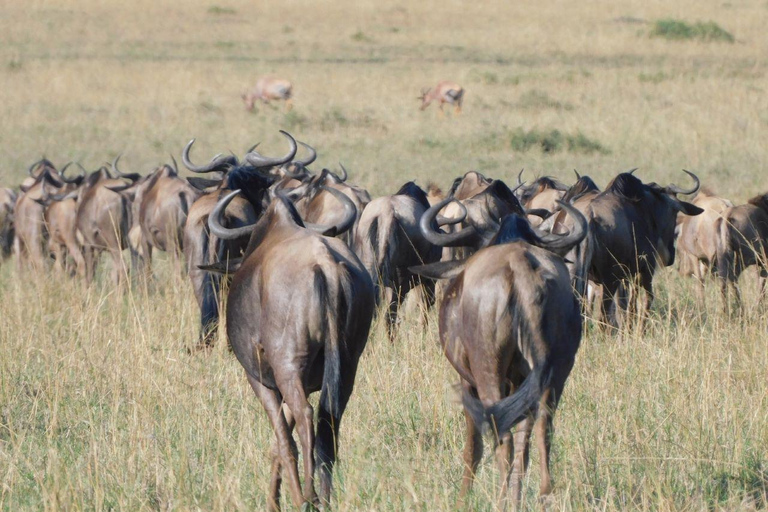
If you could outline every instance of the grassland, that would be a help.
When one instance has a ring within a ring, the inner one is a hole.
[[[471,6],[453,1],[316,3],[288,0],[277,5],[229,0],[191,0],[187,2],[5,1],[0,13],[0,184],[19,184],[27,165],[44,154],[58,163],[77,158],[91,168],[123,151],[126,170],[145,172],[196,136],[199,159],[227,149],[240,153],[259,139],[266,153],[284,150],[276,129],[285,128],[319,148],[321,167],[343,161],[355,181],[376,195],[393,192],[406,178],[447,184],[470,168],[513,181],[520,167],[570,181],[573,167],[604,185],[617,171],[638,166],[645,180],[682,182],[680,167],[696,171],[709,186],[738,203],[768,187],[766,64],[768,7],[761,1],[703,2],[493,2]],[[180,263],[165,259],[150,290],[113,290],[105,278],[92,287],[46,275],[19,274],[13,264],[0,267],[0,510],[263,510],[271,430],[239,367],[222,342],[210,353],[186,354],[196,337],[197,312]],[[742,316],[723,317],[713,286],[699,302],[694,285],[669,269],[659,275],[659,296],[645,332],[632,327],[612,338],[589,329],[556,419],[553,510],[751,510],[768,508],[768,351],[765,306],[757,305],[753,274],[744,277],[746,310]],[[464,423],[453,385],[457,379],[439,350],[434,319],[422,327],[412,313],[393,345],[375,324],[343,426],[335,510],[453,510],[460,478]],[[245,112],[239,94],[264,73],[288,78],[295,83],[295,110],[268,107]],[[715,22],[735,37],[734,44],[650,37],[654,22],[667,19]],[[418,111],[418,90],[443,78],[460,82],[467,91],[461,117]],[[580,151],[567,142],[557,152],[519,143],[519,134],[550,134],[556,130],[563,138],[595,142],[601,151]],[[495,474],[487,455],[471,502],[475,510],[492,510]],[[526,490],[526,505],[535,507],[538,475],[535,454]]]

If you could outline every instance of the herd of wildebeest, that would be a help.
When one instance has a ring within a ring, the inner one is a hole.
[[[577,174],[573,186],[545,176],[526,184],[519,173],[515,188],[472,171],[456,179],[445,195],[433,184],[426,191],[410,181],[393,194],[372,199],[365,189],[348,183],[347,170],[311,172],[316,150],[282,131],[290,147],[284,157],[265,157],[253,146],[242,158],[219,154],[202,166],[191,162],[192,139],[181,152],[183,164],[193,173],[207,176],[180,178],[175,161],[144,175],[119,170],[119,156],[111,166],[73,176],[44,159],[32,165],[18,192],[0,188],[3,254],[15,253],[19,268],[44,268],[52,257],[56,270],[92,281],[101,253],[110,253],[116,286],[130,276],[149,276],[153,250],[182,252],[201,315],[200,348],[214,343],[222,303],[226,303],[227,338],[275,431],[268,502],[271,509],[278,509],[282,478],[287,478],[293,504],[325,505],[329,502],[339,428],[378,304],[392,340],[396,340],[398,308],[409,291],[417,292],[425,310],[439,302],[439,336],[443,351],[460,378],[467,429],[461,497],[469,491],[482,454],[483,434],[491,431],[502,483],[499,494],[502,505],[518,503],[533,429],[540,454],[542,496],[551,491],[549,460],[553,415],[578,351],[587,312],[599,328],[613,331],[651,306],[655,268],[672,264],[679,250],[682,272],[703,281],[710,273],[720,279],[727,310],[740,273],[749,265],[758,265],[764,288],[768,239],[768,193],[738,206],[703,189],[696,175],[687,171],[690,187],[645,183],[632,171],[620,173],[601,191],[591,178]],[[303,485],[299,475],[297,446],[291,435],[296,428],[303,455]],[[317,418],[306,396],[320,390]],[[123,262],[123,250],[131,250],[130,270]],[[229,289],[225,302],[220,300],[220,290]],[[689,203],[678,197],[696,194]]]

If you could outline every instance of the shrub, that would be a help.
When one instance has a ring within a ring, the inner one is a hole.
[[[235,9],[228,7],[224,7],[213,5],[208,8],[207,13],[215,15],[233,15],[238,13]]]
[[[722,28],[714,22],[698,22],[691,24],[681,20],[671,19],[662,19],[655,22],[650,33],[650,37],[659,37],[671,40],[691,40],[696,39],[708,42],[725,42],[732,43],[736,40],[733,35]]]
[[[572,134],[564,133],[556,129],[548,131],[540,131],[536,129],[525,131],[519,128],[510,134],[509,139],[510,148],[514,151],[519,152],[524,152],[532,149],[537,148],[544,153],[550,154],[565,150],[569,152],[590,154],[593,153],[601,153],[605,154],[609,152],[603,145],[579,132]]]

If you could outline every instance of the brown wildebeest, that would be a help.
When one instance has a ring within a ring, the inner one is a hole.
[[[121,193],[131,187],[120,180],[112,178],[105,166],[88,176],[78,190],[77,211],[77,230],[84,253],[86,282],[92,282],[99,257],[104,251],[109,252],[112,260],[112,279],[115,284],[120,284],[125,269],[122,257],[123,250],[130,247],[128,236],[131,224],[131,201],[127,194]]]
[[[508,188],[503,181],[485,178],[482,174],[473,171],[454,181],[450,195],[456,200],[448,203],[444,211],[445,218],[460,218],[462,222],[454,223],[447,228],[448,233],[472,226],[477,233],[489,233],[496,229],[500,220],[510,214],[526,215],[526,213],[513,191]],[[459,259],[467,257],[481,246],[476,244],[466,244],[462,246],[445,247],[442,254],[442,260]]]
[[[649,311],[653,298],[652,278],[658,264],[666,266],[674,264],[675,252],[674,240],[677,214],[698,215],[704,210],[694,205],[678,199],[677,194],[693,194],[699,189],[699,179],[692,173],[684,171],[694,179],[695,184],[691,189],[685,190],[674,185],[663,187],[653,183],[645,184],[629,172],[619,174],[605,190],[592,199],[587,208],[590,225],[590,232],[579,249],[580,256],[573,266],[574,279],[584,283],[587,277],[595,283],[603,286],[601,315],[606,316],[610,327],[619,327],[619,312],[634,306],[635,300],[629,301],[633,285],[639,284],[646,292],[645,308]]]
[[[703,209],[703,214],[696,216],[679,215],[677,250],[680,258],[679,270],[684,276],[693,275],[703,286],[706,275],[716,268],[717,243],[719,236],[716,226],[717,220],[721,218],[724,211],[733,206],[733,202],[717,196],[707,189],[702,188],[691,203]]]
[[[292,106],[292,83],[286,80],[269,77],[264,77],[257,80],[255,86],[242,94],[242,98],[246,105],[246,109],[250,111],[254,109],[255,103],[258,100],[265,104],[273,100],[284,100],[286,110],[291,110]]]
[[[522,479],[528,465],[528,447],[531,431],[535,428],[540,457],[541,480],[540,495],[552,492],[549,465],[553,414],[561,398],[565,382],[573,366],[582,334],[582,324],[579,303],[571,286],[569,273],[562,256],[582,240],[587,232],[587,220],[567,203],[560,203],[576,220],[576,227],[566,235],[538,234],[523,215],[511,214],[503,218],[494,233],[481,233],[471,227],[449,234],[433,231],[434,215],[451,197],[426,212],[420,223],[424,236],[437,245],[454,246],[462,244],[475,245],[477,239],[492,236],[487,245],[465,260],[443,262],[412,269],[426,277],[449,279],[439,316],[440,341],[446,356],[461,378],[467,433],[464,455],[465,468],[461,493],[462,501],[470,489],[482,454],[482,431],[490,425],[493,429],[497,463],[501,476],[500,509],[506,505],[508,486],[512,489],[513,504],[520,501]],[[517,424],[514,440],[510,431]]]
[[[14,222],[15,230],[14,251],[19,269],[28,264],[37,269],[45,268],[47,258],[44,250],[44,246],[47,234],[45,229],[44,212],[44,207],[36,201],[42,197],[42,182],[44,181],[56,192],[65,185],[59,178],[59,174],[51,162],[45,158],[35,163],[28,170],[29,176],[21,186],[21,193],[18,195],[14,209]]]
[[[253,225],[266,207],[269,188],[279,177],[259,170],[281,166],[294,158],[297,148],[295,139],[285,132],[291,146],[287,154],[280,158],[266,158],[250,151],[245,156],[246,165],[242,167],[236,157],[216,155],[206,166],[193,165],[188,156],[194,139],[188,143],[182,154],[184,165],[194,173],[211,173],[219,179],[187,178],[194,185],[203,185],[206,192],[190,207],[184,229],[184,242],[183,246],[188,272],[201,313],[200,344],[212,345],[219,319],[219,298],[222,274],[202,270],[200,266],[210,265],[216,262],[229,262],[240,258],[250,240],[248,234],[232,239],[221,239],[210,233],[208,226],[209,215],[223,194],[232,190],[229,181],[231,170],[234,181],[241,182],[244,176],[251,181],[247,187],[251,192],[256,209],[246,197],[237,196],[230,203],[221,221],[225,227],[232,228]],[[312,158],[299,163],[303,165],[311,163]]]
[[[81,174],[74,178],[67,178],[65,173],[66,167],[61,170],[59,176],[60,180],[64,182],[65,186],[59,188],[59,194],[50,194],[44,180],[42,184],[42,195],[38,202],[44,206],[44,217],[46,229],[48,236],[48,250],[53,255],[56,269],[63,273],[68,273],[72,270],[67,257],[71,257],[78,275],[85,277],[85,262],[82,248],[77,238],[77,195],[76,190],[82,183],[87,173],[81,166]]]
[[[547,176],[537,178],[531,185],[527,185],[522,181],[522,177],[524,170],[521,170],[517,178],[518,184],[516,197],[520,200],[521,205],[527,210],[544,210],[552,212],[556,209],[557,201],[562,199],[569,187],[554,178]],[[529,220],[532,224],[537,226],[542,223],[542,219],[534,215],[530,215]]]
[[[428,306],[434,302],[434,282],[428,280],[422,281],[420,277],[410,272],[408,268],[416,265],[434,262],[440,260],[441,250],[426,240],[419,229],[419,222],[423,214],[430,206],[425,192],[413,182],[407,182],[396,194],[377,198],[371,201],[363,212],[355,233],[353,248],[372,278],[378,289],[377,295],[389,310],[386,319],[389,336],[393,338],[395,332],[394,327],[397,320],[398,309],[406,294],[413,288],[423,284],[424,298]]]
[[[131,246],[138,256],[143,272],[151,276],[151,262],[153,249],[180,254],[183,249],[183,232],[189,209],[202,193],[186,180],[178,176],[175,160],[173,167],[166,164],[160,166],[151,173],[143,177],[133,174],[124,174],[117,168],[118,156],[113,163],[112,167],[115,173],[122,177],[136,179],[132,189],[134,196],[132,204],[132,217],[133,223],[129,237]]]
[[[11,188],[0,188],[0,261],[7,259],[10,256],[15,233],[13,216],[15,204],[17,199],[16,193]]]
[[[355,204],[357,216],[352,230],[341,235],[342,239],[351,247],[353,243],[353,235],[357,228],[362,213],[371,200],[369,193],[361,187],[347,183],[348,173],[342,164],[340,176],[324,168],[319,175],[309,178],[301,185],[290,191],[290,196],[296,199],[296,207],[302,218],[311,223],[323,225],[336,225],[345,214],[344,209],[340,207],[339,203],[329,189],[333,188],[342,192]]]
[[[426,88],[422,89],[421,94],[418,99],[422,101],[420,110],[425,110],[433,101],[437,101],[439,105],[439,112],[444,114],[443,106],[447,103],[455,106],[455,114],[460,114],[462,107],[464,93],[464,89],[456,83],[445,81],[440,81],[433,89]]]
[[[726,311],[728,311],[728,292],[729,286],[733,289],[738,305],[741,306],[741,299],[737,284],[738,279],[743,270],[752,265],[758,266],[760,278],[760,296],[764,297],[768,270],[768,193],[753,197],[747,204],[727,208],[716,222],[716,228],[719,234],[716,259]]]
[[[251,230],[250,242],[242,263],[233,276],[227,302],[227,332],[232,349],[245,371],[249,382],[266,410],[276,435],[268,500],[269,510],[278,510],[282,475],[287,475],[293,503],[299,509],[304,503],[317,504],[314,484],[315,468],[320,471],[320,502],[327,506],[330,500],[332,471],[336,459],[340,421],[352,391],[358,362],[366,343],[374,307],[374,289],[370,276],[353,252],[340,240],[320,235],[316,230],[333,235],[350,228],[356,218],[354,203],[338,190],[329,189],[329,193],[343,204],[346,213],[338,224],[330,228],[303,223],[296,209],[284,195],[279,194],[254,226],[228,230],[220,225],[219,218],[228,201],[238,194],[238,189],[221,200],[209,217],[210,232],[222,239],[237,238]],[[295,421],[302,448],[304,468],[303,491],[300,482],[297,465],[298,455],[291,433]],[[313,409],[307,400],[308,393],[321,390],[316,433],[313,424]]]

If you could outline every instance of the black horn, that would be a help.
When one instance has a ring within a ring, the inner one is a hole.
[[[295,139],[288,133],[280,129],[280,133],[284,135],[289,140],[290,148],[289,152],[282,157],[274,158],[265,157],[254,151],[248,153],[245,157],[246,161],[257,168],[273,167],[282,165],[292,160],[297,152],[298,147]]]
[[[242,190],[237,189],[222,198],[216,205],[209,215],[208,223],[210,231],[213,235],[223,240],[228,240],[240,238],[245,236],[249,236],[253,229],[253,225],[249,225],[236,228],[226,228],[221,223],[221,218],[228,205]]]
[[[683,189],[677,186],[678,185],[671,184],[665,188],[666,192],[685,195],[690,195],[695,193],[699,190],[700,186],[700,181],[698,177],[693,173],[687,170],[683,169],[683,171],[687,174],[694,180],[694,184],[693,188],[689,189]]]
[[[213,157],[209,163],[202,166],[198,166],[192,163],[189,157],[190,150],[196,139],[191,139],[187,144],[182,152],[182,161],[185,167],[192,172],[197,173],[208,173],[223,170],[224,167],[231,166],[235,166],[239,163],[237,159],[234,155],[226,156],[219,154]],[[253,146],[248,152],[252,152],[256,146]]]

